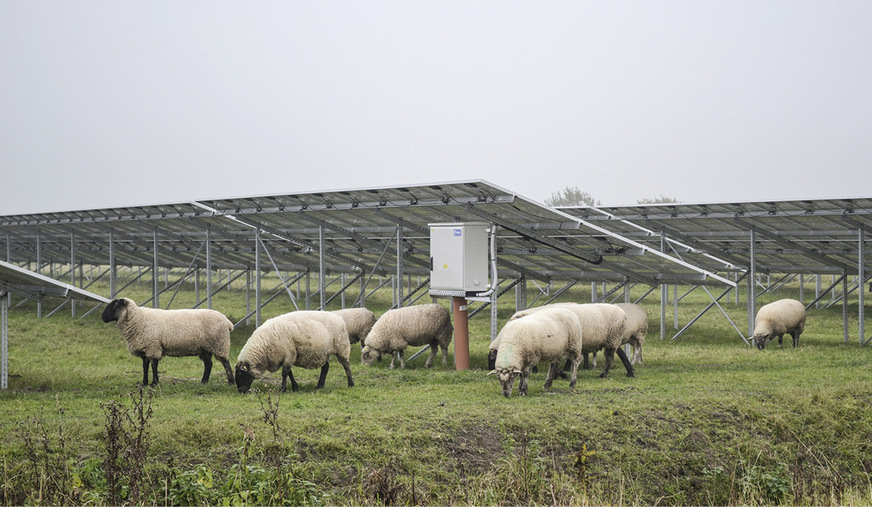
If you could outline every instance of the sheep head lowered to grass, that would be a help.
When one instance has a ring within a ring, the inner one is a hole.
[[[524,397],[527,393],[527,381],[532,368],[541,361],[551,363],[544,387],[550,388],[558,370],[558,361],[563,357],[567,358],[571,365],[570,387],[575,387],[577,378],[577,369],[581,358],[583,330],[575,313],[566,308],[551,307],[522,318],[507,322],[498,335],[499,344],[496,355],[495,368],[491,373],[496,373],[500,381],[503,396],[510,398],[515,378],[520,377],[519,392]]]
[[[794,349],[798,345],[800,336],[804,330],[806,318],[805,306],[799,301],[791,299],[783,299],[765,305],[759,309],[755,321],[755,328],[752,340],[754,344],[759,350],[763,350],[768,343],[777,337],[779,346],[783,348],[783,334],[791,334]]]

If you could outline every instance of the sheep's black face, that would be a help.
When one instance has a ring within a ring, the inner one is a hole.
[[[111,301],[104,310],[101,316],[102,320],[107,323],[118,320],[121,310],[126,307],[127,303],[124,299],[116,299]]]
[[[251,373],[249,365],[245,363],[237,363],[235,371],[235,381],[239,392],[244,394],[248,392],[255,378],[253,374]]]
[[[759,350],[763,350],[766,346],[771,340],[771,335],[754,335],[752,339],[754,344]]]
[[[501,384],[502,394],[505,397],[509,398],[511,395],[515,379],[520,375],[521,371],[517,369],[503,369],[496,371],[498,377]]]

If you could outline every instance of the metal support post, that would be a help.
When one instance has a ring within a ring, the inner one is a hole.
[[[319,309],[322,311],[326,310],[326,269],[325,240],[324,226],[319,226],[319,277],[318,281],[319,293]]]
[[[211,244],[212,233],[211,224],[207,224],[206,233],[206,266],[207,304],[207,308],[212,310],[212,267]]]
[[[153,269],[152,274],[153,296],[152,300],[153,308],[159,308],[159,291],[160,293],[159,284],[159,257],[158,250],[159,234],[157,228],[155,228],[153,236]]]
[[[403,306],[403,258],[402,252],[403,234],[403,226],[398,224],[397,226],[396,261],[396,297],[397,295],[396,304],[398,308]]]
[[[515,287],[515,312],[523,310],[527,308],[527,280],[525,275],[520,275],[519,281]]]
[[[849,342],[849,335],[848,331],[849,325],[848,306],[847,287],[847,280],[848,278],[847,273],[844,273],[842,279],[842,290],[843,298],[842,296],[843,318],[844,342],[847,345]]]
[[[865,292],[865,257],[864,253],[865,231],[861,228],[859,232],[858,265],[859,280],[858,281],[858,312],[859,334],[859,342],[861,346],[866,344],[864,316]]]
[[[251,270],[246,268],[246,286],[245,290],[246,296],[246,315],[251,315]],[[245,324],[249,325],[251,319],[247,318],[245,320]]]
[[[76,240],[75,230],[71,234],[70,259],[70,274],[71,280],[70,284],[75,287],[76,283],[75,267],[76,263],[76,252],[75,248]],[[71,309],[71,315],[74,320],[76,317],[76,304],[74,299],[70,299]]]
[[[668,302],[668,285],[661,283],[660,288],[660,334],[661,340],[665,340],[666,327],[665,323],[666,313],[665,307]],[[661,252],[666,252],[667,246],[666,234],[661,232]]]
[[[455,363],[457,371],[465,370],[469,370],[469,349],[468,326],[467,301],[462,297],[453,297],[452,301],[454,321],[454,329],[455,337],[454,341],[455,347]]]
[[[4,291],[0,291],[0,389],[5,390],[8,388],[8,317],[9,293]]]
[[[754,332],[754,323],[756,315],[756,261],[755,257],[756,253],[756,230],[750,229],[750,260],[748,286],[748,301],[747,312],[748,332],[747,336],[753,336]]]
[[[117,265],[115,257],[114,240],[114,229],[109,229],[109,248],[110,292],[110,298],[113,299],[117,296]]]
[[[256,276],[255,285],[255,327],[259,327],[261,323],[261,260],[260,229],[256,229],[255,234],[255,241],[256,245],[255,254],[255,278]]]

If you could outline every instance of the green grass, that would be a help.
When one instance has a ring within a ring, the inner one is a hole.
[[[559,379],[551,390],[543,390],[544,370],[532,376],[528,397],[502,398],[498,381],[485,370],[489,328],[485,311],[470,321],[471,371],[457,372],[436,360],[434,369],[423,369],[423,356],[404,370],[390,370],[386,360],[373,367],[361,366],[359,346],[352,345],[353,388],[347,388],[341,367],[333,360],[324,390],[314,390],[318,371],[294,369],[301,391],[278,395],[279,374],[270,374],[253,385],[260,392],[243,396],[228,384],[217,362],[208,385],[199,384],[203,364],[196,358],[168,358],[160,362],[161,384],[151,391],[144,470],[144,493],[136,499],[143,504],[279,503],[280,497],[293,504],[538,504],[719,505],[732,504],[869,505],[872,501],[872,372],[868,348],[843,344],[841,308],[811,311],[799,349],[771,345],[763,352],[747,347],[717,309],[702,318],[677,340],[659,340],[659,307],[654,294],[647,303],[652,325],[635,378],[627,378],[619,361],[605,380],[595,371],[582,371],[574,391]],[[10,389],[0,394],[0,497],[4,504],[108,503],[104,476],[107,451],[107,410],[114,401],[129,413],[137,395],[142,363],[128,353],[115,325],[102,323],[97,312],[84,319],[71,320],[68,311],[38,320],[32,303],[10,311]],[[212,304],[236,321],[245,315],[243,292],[222,292]],[[682,326],[710,301],[696,292],[681,302],[679,319]],[[253,328],[240,325],[232,334],[232,363]],[[41,485],[52,472],[71,477],[63,493]],[[745,300],[723,305],[744,330]],[[368,306],[380,314],[388,304],[389,293],[370,298]],[[264,318],[292,309],[287,300],[267,307]],[[500,301],[500,326],[512,314],[512,300]],[[589,301],[589,292],[575,289],[560,300]],[[182,291],[172,306],[191,305],[193,293]],[[761,301],[796,296],[788,288]],[[671,306],[667,312],[668,332],[673,335]],[[133,290],[134,300],[148,297]]]

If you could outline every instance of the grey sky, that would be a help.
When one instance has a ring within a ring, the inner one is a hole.
[[[628,204],[662,194],[687,202],[872,196],[872,3],[868,1],[650,1],[646,2],[384,1],[349,2],[97,1],[60,2],[0,0],[0,215],[173,202],[213,198],[482,179],[540,201],[569,185],[585,190],[606,205]]]

